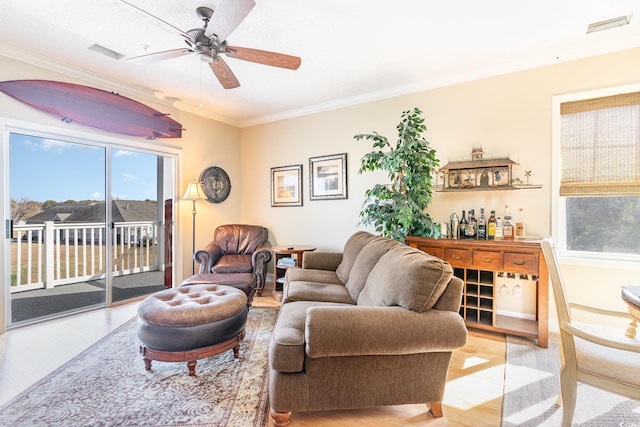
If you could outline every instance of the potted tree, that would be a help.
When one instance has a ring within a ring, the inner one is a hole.
[[[401,121],[397,126],[398,140],[393,146],[386,137],[375,132],[368,134],[360,134],[353,136],[357,140],[372,140],[374,150],[362,156],[359,173],[380,170],[386,171],[390,180],[390,184],[378,184],[365,192],[365,200],[360,214],[361,224],[374,226],[376,231],[382,235],[404,243],[407,235],[412,235],[429,237],[434,236],[435,228],[432,220],[426,210],[432,199],[432,173],[439,164],[436,154],[422,134],[427,129],[420,109],[415,108],[402,112]]]

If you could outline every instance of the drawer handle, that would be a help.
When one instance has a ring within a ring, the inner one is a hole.
[[[488,256],[482,256],[480,260],[483,262],[487,263],[491,263],[493,261],[492,257]]]
[[[452,254],[451,258],[455,260],[460,260],[463,258],[460,255],[456,254]]]
[[[518,265],[520,266],[525,264],[525,260],[521,258],[514,258],[512,261],[513,264]]]

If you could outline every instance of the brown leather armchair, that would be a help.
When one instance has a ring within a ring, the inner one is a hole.
[[[266,228],[257,225],[230,224],[217,227],[214,232],[214,238],[204,249],[196,251],[193,259],[200,264],[199,273],[218,273],[223,274],[246,273],[253,273],[256,277],[256,292],[260,295],[265,283],[266,267],[271,258],[271,245],[268,239],[268,232]]]

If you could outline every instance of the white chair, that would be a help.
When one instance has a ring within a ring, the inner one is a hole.
[[[634,399],[640,399],[640,342],[633,339],[611,337],[596,333],[572,322],[571,310],[584,310],[598,315],[620,317],[632,319],[628,313],[602,309],[569,302],[567,297],[552,240],[546,237],[542,242],[542,248],[549,272],[557,310],[561,341],[560,395],[557,403],[564,406],[562,427],[570,427],[574,415],[577,393],[577,381],[605,390]]]

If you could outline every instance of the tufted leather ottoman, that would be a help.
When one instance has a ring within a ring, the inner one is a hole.
[[[189,376],[194,376],[197,360],[213,356],[233,348],[234,358],[238,357],[240,343],[244,336],[244,330],[248,312],[247,297],[243,291],[232,287],[213,284],[195,284],[153,293],[141,302],[138,308],[138,336],[141,343],[140,351],[144,359],[146,370],[151,370],[151,360],[170,362],[188,361]]]
[[[247,295],[247,304],[250,308],[256,291],[256,275],[252,273],[198,273],[187,278],[180,286],[196,284],[214,284],[230,286],[240,289]]]

